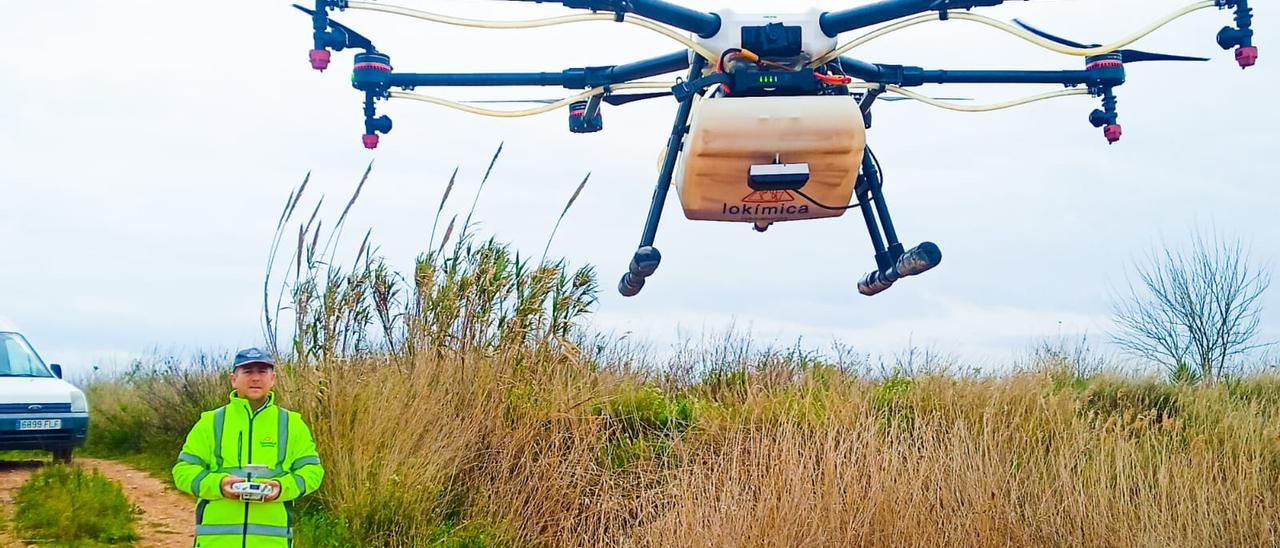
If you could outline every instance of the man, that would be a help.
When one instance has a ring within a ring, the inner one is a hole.
[[[311,433],[299,414],[278,407],[272,390],[276,376],[274,363],[270,356],[255,347],[238,351],[232,364],[231,383],[234,389],[226,406],[203,413],[189,434],[172,472],[175,483],[179,489],[196,497],[196,546],[204,548],[236,547],[241,548],[290,547],[292,537],[292,501],[319,488],[324,474]],[[261,502],[244,501],[232,489],[234,483],[252,481],[269,484],[273,491]],[[264,473],[250,468],[258,466],[270,469]]]

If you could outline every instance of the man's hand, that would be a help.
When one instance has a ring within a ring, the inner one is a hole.
[[[234,476],[228,475],[221,480],[220,485],[221,492],[223,497],[232,500],[241,500],[240,495],[231,491],[232,485],[238,482],[246,481],[244,479]]]
[[[281,491],[281,486],[279,482],[275,480],[266,480],[261,483],[270,485],[272,489],[271,494],[265,497],[264,502],[272,502],[279,498]]]

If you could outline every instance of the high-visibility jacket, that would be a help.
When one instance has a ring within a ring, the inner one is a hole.
[[[197,497],[195,547],[286,548],[291,545],[293,520],[292,501],[319,488],[324,474],[311,433],[299,414],[277,407],[273,392],[261,408],[254,412],[250,403],[233,392],[227,405],[204,413],[188,435],[172,473],[177,488]],[[274,502],[246,502],[224,498],[221,492],[221,481],[229,475],[253,480],[271,479],[279,482],[282,491]],[[272,470],[264,475],[252,475],[244,468],[248,465],[267,466]]]

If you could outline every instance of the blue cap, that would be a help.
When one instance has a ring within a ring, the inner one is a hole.
[[[257,363],[269,365],[274,368],[275,364],[270,355],[258,348],[255,347],[239,350],[235,356],[233,363],[233,369],[246,365]]]

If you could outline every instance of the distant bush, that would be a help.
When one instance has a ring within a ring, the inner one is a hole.
[[[643,461],[665,461],[670,455],[671,443],[693,427],[696,421],[696,402],[684,394],[668,395],[653,385],[625,385],[619,387],[607,400],[594,406],[593,414],[606,419],[606,440],[603,450],[606,459],[614,469],[624,469]]]
[[[96,382],[88,387],[88,395],[94,403],[94,418],[86,451],[106,456],[139,453],[163,454],[176,458],[188,433],[203,411],[211,410],[227,403],[231,389],[224,358],[201,354],[194,359],[180,361],[173,358],[160,358],[135,361],[124,374],[114,379]]]
[[[646,436],[659,436],[682,433],[690,429],[695,421],[694,403],[684,394],[669,396],[653,385],[621,386],[608,400],[595,406],[594,413],[609,418],[612,424],[616,426],[620,435],[634,439]]]

